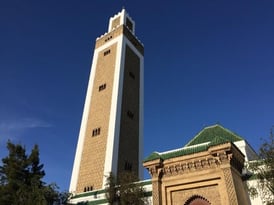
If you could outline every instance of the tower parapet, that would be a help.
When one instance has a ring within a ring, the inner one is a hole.
[[[109,21],[109,25],[108,32],[110,32],[115,29],[121,25],[125,25],[133,34],[134,36],[135,34],[135,23],[133,19],[129,16],[125,9],[122,9],[122,11],[118,13],[112,17],[111,17]]]

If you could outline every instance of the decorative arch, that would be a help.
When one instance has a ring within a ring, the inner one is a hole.
[[[194,195],[188,199],[184,204],[185,205],[211,205],[211,203],[205,198],[201,196],[197,195]]]

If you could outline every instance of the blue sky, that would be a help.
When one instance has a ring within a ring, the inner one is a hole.
[[[274,1],[269,0],[255,1],[216,1],[195,0],[191,1],[108,1],[90,0],[76,1],[68,0],[52,1],[10,1],[0,1],[0,159],[7,155],[5,146],[7,139],[26,145],[28,151],[36,143],[40,146],[41,160],[45,167],[47,182],[56,182],[62,189],[68,189],[88,81],[95,39],[107,31],[109,18],[121,10],[123,5],[136,23],[136,35],[145,44],[145,62],[144,157],[154,151],[164,151],[181,147],[185,144],[205,126],[218,123],[244,137],[256,151],[261,143],[260,137],[267,138],[271,127],[274,123]]]

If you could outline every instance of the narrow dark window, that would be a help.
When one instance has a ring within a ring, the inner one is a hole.
[[[84,188],[84,192],[88,191],[87,190],[85,186]]]
[[[110,55],[110,50],[111,49],[107,50],[104,52],[104,56],[108,55],[109,53]]]
[[[101,91],[105,89],[106,89],[106,83],[99,86],[99,91]]]
[[[135,79],[135,76],[133,72],[129,72],[129,76],[133,79]]]
[[[128,109],[127,116],[131,119],[135,118],[134,117],[134,114],[129,110]]]
[[[124,166],[124,170],[128,171],[132,171],[132,163],[131,163],[127,161],[126,161]]]
[[[106,38],[105,41],[106,42],[110,40],[111,38],[112,40],[112,36],[110,36]]]
[[[94,130],[93,128],[92,135],[93,136],[101,135],[100,134],[100,128],[95,128]]]

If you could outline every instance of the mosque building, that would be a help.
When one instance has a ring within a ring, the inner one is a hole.
[[[244,172],[245,162],[256,159],[256,153],[244,139],[231,131],[218,124],[204,128],[191,140],[184,147],[164,152],[153,152],[150,156],[143,158],[143,120],[144,66],[144,46],[135,35],[135,23],[125,10],[123,10],[109,19],[108,32],[96,39],[92,65],[82,118],[69,190],[73,194],[69,203],[74,204],[100,205],[108,204],[106,197],[106,180],[112,172],[115,176],[124,171],[135,172],[142,180],[143,166],[150,172],[151,179],[138,182],[145,188],[149,204],[158,205],[230,205],[262,204],[259,199],[251,201],[247,191]]]

